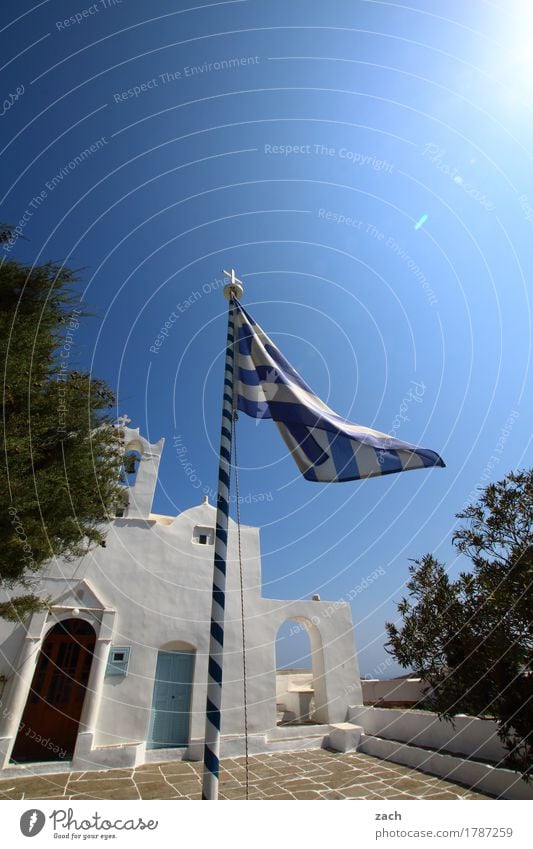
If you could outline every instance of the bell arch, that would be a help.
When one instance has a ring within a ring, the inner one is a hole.
[[[149,519],[156,488],[159,466],[162,452],[164,445],[164,438],[153,444],[149,443],[139,432],[139,428],[122,427],[123,439],[123,449],[125,453],[136,457],[136,464],[135,477],[133,485],[128,487],[129,503],[127,510],[127,517]]]

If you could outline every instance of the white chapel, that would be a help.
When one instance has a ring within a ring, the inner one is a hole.
[[[204,734],[215,519],[216,509],[206,501],[173,517],[151,513],[164,439],[152,445],[136,429],[125,427],[125,450],[138,452],[139,462],[134,485],[129,488],[129,506],[110,522],[105,544],[76,562],[54,561],[41,574],[39,593],[48,600],[48,607],[19,625],[0,620],[0,769],[38,768],[43,771],[113,768],[174,759],[201,760]],[[244,591],[248,739],[251,753],[320,746],[330,724],[346,722],[349,705],[363,704],[349,604],[315,600],[276,600],[262,597],[261,558],[258,528],[241,526]],[[236,526],[230,519],[225,629],[221,756],[233,756],[244,752],[243,661],[241,605]],[[297,620],[309,633],[313,675],[277,674],[275,646],[278,629],[288,620]]]

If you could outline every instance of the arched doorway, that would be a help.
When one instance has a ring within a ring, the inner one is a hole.
[[[323,724],[328,722],[328,707],[322,643],[321,635],[316,625],[307,618],[298,616],[293,619],[288,619],[280,625],[276,638],[276,724],[283,725],[316,723]]]
[[[69,760],[73,754],[97,635],[90,623],[81,619],[67,619],[55,625],[45,636],[11,758],[14,762]]]
[[[176,644],[170,648],[158,652],[153,691],[152,708],[147,744],[147,748],[170,748],[187,746],[189,742],[190,716],[194,669],[195,651],[186,644]]]

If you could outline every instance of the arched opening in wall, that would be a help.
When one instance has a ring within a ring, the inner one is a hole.
[[[158,651],[155,671],[151,713],[147,739],[147,748],[155,749],[183,747],[189,745],[191,707],[195,660],[195,649],[190,643],[175,641],[166,644]]]
[[[54,626],[44,638],[11,759],[15,762],[70,760],[74,752],[96,638],[95,630],[90,623],[82,619],[65,619]]]
[[[117,507],[115,516],[119,519],[128,515],[128,509],[130,502],[130,497],[127,491],[135,486],[141,458],[141,453],[137,448],[139,442],[131,442],[125,447],[120,472],[120,484],[124,487],[125,493],[124,504]]]
[[[325,686],[324,666],[321,636],[316,626],[309,619],[303,618],[285,620],[278,630],[276,638],[276,709],[278,725],[294,725],[328,723],[328,713]]]
[[[124,452],[122,471],[124,480],[123,481],[124,485],[129,487],[134,486],[140,462],[141,462],[141,453],[137,450],[129,448]]]

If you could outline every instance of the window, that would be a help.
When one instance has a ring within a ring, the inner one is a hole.
[[[125,675],[127,674],[129,659],[130,647],[112,647],[110,650],[109,658],[106,671],[106,676]]]
[[[198,526],[195,526],[193,533],[193,542],[200,545],[214,545],[214,528],[210,528]]]

